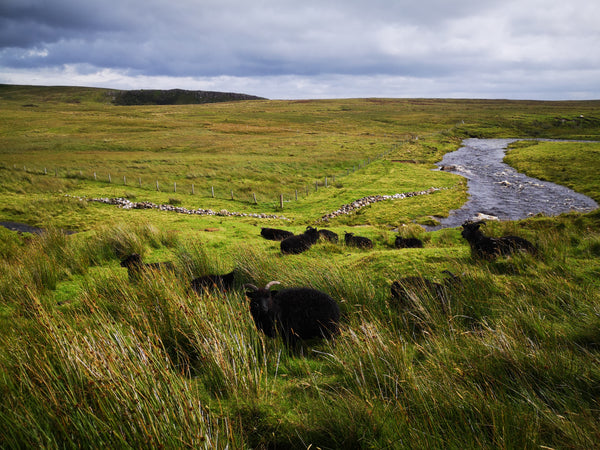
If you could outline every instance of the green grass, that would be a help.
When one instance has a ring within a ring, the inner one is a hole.
[[[117,107],[107,104],[104,90],[77,89],[0,87],[0,164],[1,218],[49,228],[43,235],[17,234],[0,227],[0,448],[186,448],[593,448],[598,441],[600,266],[600,215],[596,212],[487,224],[487,234],[518,234],[540,247],[540,257],[520,255],[491,262],[474,261],[457,228],[425,233],[418,225],[446,214],[466,199],[464,180],[430,168],[445,152],[455,149],[463,136],[510,137],[598,137],[598,102],[521,102],[450,100],[348,100],[296,102],[250,102],[199,106]],[[262,285],[273,279],[287,286],[307,285],[325,291],[338,300],[342,313],[342,332],[335,342],[308,343],[300,353],[287,351],[281,340],[267,338],[255,330],[241,284]],[[522,171],[560,183],[599,200],[597,144],[526,143],[513,146],[506,159]],[[340,234],[351,229],[376,241],[371,251],[320,242],[301,255],[281,256],[278,244],[260,238],[260,226],[277,226],[299,232],[328,212],[363,196],[427,189],[432,186],[442,189],[426,196],[376,203],[350,216],[333,219],[327,226]],[[205,170],[210,164],[214,186],[226,186],[239,164],[254,164],[252,191],[270,193],[311,180],[313,190],[279,207],[278,200],[253,201],[179,191],[186,172]],[[445,309],[434,296],[418,295],[403,309],[392,303],[389,288],[393,279],[420,274],[441,281],[445,268],[463,276]],[[191,216],[154,210],[127,210],[70,197],[119,196],[181,206],[283,214],[291,220],[217,216]],[[76,173],[91,170],[94,162],[117,174],[123,165],[135,165],[136,175],[179,183],[178,192],[96,181]],[[188,289],[191,278],[208,273],[223,273],[236,269],[236,290],[199,296]],[[141,253],[146,261],[173,261],[176,272],[155,272],[131,282],[119,259],[132,252]],[[424,249],[393,249],[397,226],[402,235],[424,239]],[[314,191],[314,181],[324,181],[322,167],[340,171],[333,182]],[[348,169],[371,156],[373,162],[348,173]],[[62,174],[42,173],[60,163]],[[66,236],[61,228],[81,231]]]

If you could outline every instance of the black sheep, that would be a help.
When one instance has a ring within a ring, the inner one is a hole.
[[[518,251],[525,251],[535,255],[538,250],[532,243],[525,239],[517,236],[506,236],[498,238],[485,236],[480,229],[480,225],[485,224],[484,220],[476,222],[467,221],[462,224],[463,229],[461,234],[468,242],[471,248],[472,256],[487,259],[493,259],[499,256],[510,255]]]
[[[426,295],[438,298],[440,301],[443,309],[445,310],[449,300],[449,289],[453,286],[460,282],[460,278],[447,270],[441,272],[450,275],[440,283],[435,282],[421,276],[414,276],[404,277],[399,280],[393,282],[391,286],[391,295],[398,305],[404,307],[410,305],[411,301],[411,294]]]
[[[324,229],[320,229],[318,230],[320,237],[321,237],[325,240],[330,242],[337,243],[338,241],[338,235],[334,232],[330,230]]]
[[[416,238],[404,238],[400,236],[397,236],[395,240],[395,247],[398,248],[423,248],[423,243],[420,239]]]
[[[319,234],[318,229],[308,226],[305,232],[299,235],[293,235],[281,241],[280,247],[283,254],[298,254],[307,250],[319,240]]]
[[[270,290],[271,286],[281,283],[273,280],[261,289],[251,284],[244,285],[247,296],[250,300],[250,312],[257,328],[269,337],[274,337],[278,334],[282,336],[287,345],[293,345],[302,340],[317,338],[331,338],[339,332],[340,311],[337,302],[328,295],[315,289],[304,287],[289,288],[280,290]]]
[[[191,282],[191,286],[194,291],[200,294],[204,291],[214,289],[223,292],[227,291],[233,288],[235,278],[234,274],[235,270],[223,275],[211,274],[195,278]]]
[[[269,240],[280,241],[288,237],[293,236],[292,232],[280,229],[270,228],[266,228],[262,227],[261,230],[261,236],[264,238]]]
[[[156,271],[161,270],[174,270],[174,266],[172,262],[166,262],[144,263],[140,255],[135,253],[129,255],[121,261],[120,265],[127,268],[130,280],[134,280],[139,278],[140,274],[145,271],[152,270]]]
[[[368,238],[360,236],[355,236],[354,233],[350,233],[346,232],[345,235],[345,242],[347,246],[351,246],[366,249],[373,247],[373,241]]]

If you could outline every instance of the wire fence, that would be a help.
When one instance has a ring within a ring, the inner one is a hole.
[[[126,187],[134,187],[138,189],[158,192],[197,196],[206,198],[227,199],[256,204],[278,202],[282,208],[284,203],[298,200],[307,197],[321,189],[335,186],[338,181],[364,168],[373,162],[384,158],[411,140],[405,140],[391,145],[389,149],[375,156],[366,158],[353,164],[343,172],[327,175],[315,180],[310,184],[306,184],[293,190],[274,192],[270,195],[263,192],[259,194],[251,192],[249,196],[247,188],[243,194],[236,194],[234,189],[221,187],[205,183],[201,184],[185,181],[167,181],[156,178],[151,180],[139,175],[125,175],[118,173],[94,171],[88,172],[78,169],[59,167],[35,167],[31,165],[20,165],[14,164],[9,167],[3,165],[3,169],[22,170],[27,173],[50,176],[58,178],[83,180],[110,185]]]

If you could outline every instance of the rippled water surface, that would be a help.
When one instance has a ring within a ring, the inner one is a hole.
[[[563,186],[529,177],[520,173],[502,161],[508,144],[519,139],[466,139],[459,150],[446,154],[441,162],[437,165],[452,173],[464,176],[468,181],[468,191],[470,198],[460,209],[451,211],[449,217],[441,220],[441,225],[430,229],[460,226],[464,222],[479,214],[494,216],[502,220],[516,220],[540,213],[551,216],[571,211],[587,212],[598,208],[598,204],[590,198]]]

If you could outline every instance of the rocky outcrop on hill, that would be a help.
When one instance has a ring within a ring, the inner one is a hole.
[[[196,104],[250,100],[264,100],[264,98],[240,93],[230,93],[211,91],[195,91],[176,89],[170,90],[137,90],[111,91],[112,101],[115,105],[127,106],[142,105],[165,105],[188,104]]]

